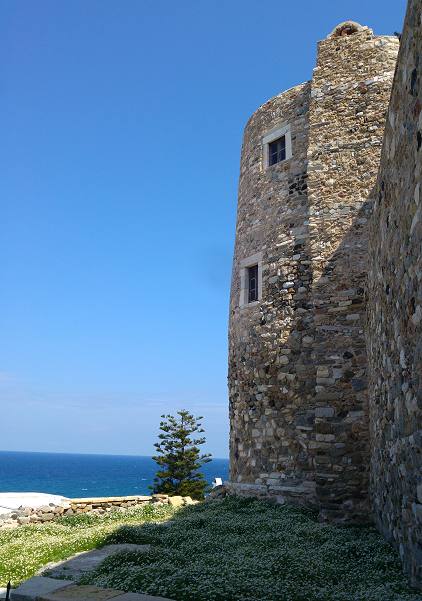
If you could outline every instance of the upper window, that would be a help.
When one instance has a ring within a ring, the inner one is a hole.
[[[247,275],[248,283],[247,281],[248,289],[248,303],[254,302],[258,300],[258,266],[257,264],[247,268]]]
[[[290,124],[284,124],[268,132],[263,138],[263,168],[266,169],[272,166],[292,158],[292,146]]]
[[[275,140],[269,144],[269,150],[268,148],[269,156],[269,166],[273,165],[286,159],[286,137],[285,135]]]

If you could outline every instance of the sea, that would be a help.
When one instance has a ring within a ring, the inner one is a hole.
[[[150,489],[158,466],[151,457],[143,456],[49,453],[0,451],[0,492],[35,492],[55,494],[73,498],[79,497],[144,495],[151,494]],[[209,484],[218,476],[224,480],[228,479],[228,459],[214,459],[209,463],[205,464],[201,470]]]

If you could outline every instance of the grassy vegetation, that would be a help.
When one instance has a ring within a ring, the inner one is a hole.
[[[30,576],[43,564],[66,557],[76,552],[105,544],[126,542],[153,545],[149,553],[124,552],[107,558],[97,570],[84,578],[85,583],[159,595],[183,601],[422,601],[422,596],[408,587],[396,554],[373,528],[344,528],[320,524],[312,513],[286,506],[275,506],[261,501],[232,499],[184,508],[175,514],[170,508],[155,508],[150,506],[132,511],[128,514],[113,514],[103,518],[80,516],[63,518],[58,522],[0,532],[0,579],[4,585],[10,573],[14,584]],[[167,527],[152,522],[169,517],[172,525]]]
[[[344,528],[320,524],[312,513],[286,506],[275,506],[262,502],[234,498],[184,509],[174,516],[171,527],[165,528],[148,524],[137,527],[123,527],[111,535],[112,542],[152,543],[153,547],[148,554],[122,553],[106,559],[96,571],[85,578],[84,582],[131,591],[160,595],[180,601],[420,601],[422,597],[407,586],[397,555],[375,530],[370,528]]]
[[[30,525],[8,530],[0,530],[0,587],[5,586],[10,577],[13,586],[17,586],[20,582],[32,576],[44,565],[50,562],[65,559],[78,552],[92,549],[103,545],[111,534],[123,525],[136,525],[157,520],[162,520],[171,516],[175,512],[169,506],[159,507],[151,505],[146,505],[123,513],[115,512],[101,516],[76,515],[62,518],[54,522]]]

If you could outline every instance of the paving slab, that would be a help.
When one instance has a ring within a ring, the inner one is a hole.
[[[63,579],[75,581],[79,581],[83,575],[97,568],[102,561],[110,556],[123,551],[132,551],[144,553],[149,551],[151,545],[121,544],[116,544],[112,545],[107,545],[101,548],[75,554],[74,556],[62,561],[48,564],[41,569],[38,575],[44,575],[53,578]]]
[[[115,597],[122,596],[124,592],[119,590],[102,588],[90,585],[75,585],[66,586],[66,587],[44,595],[37,597],[37,601],[106,601]]]
[[[16,589],[12,589],[11,594],[11,601],[32,601],[39,598],[40,596],[48,594],[60,589],[66,588],[70,584],[65,581],[44,577],[36,576],[24,582]]]
[[[2,587],[0,587],[0,599],[5,599],[7,591],[7,589]]]
[[[89,585],[77,585],[61,580],[46,577],[36,576],[21,584],[19,588],[11,591],[12,596],[10,601],[107,601],[112,599],[114,601],[174,601],[171,599],[136,593],[126,593],[122,591],[114,589],[106,589]]]

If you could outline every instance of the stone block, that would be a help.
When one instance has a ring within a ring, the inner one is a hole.
[[[53,520],[56,517],[54,513],[42,513],[41,516],[41,521],[45,522]]]
[[[44,577],[36,576],[22,583],[18,588],[11,591],[11,601],[35,601],[43,596],[65,588],[71,585],[70,583],[65,581]]]
[[[316,434],[315,437],[316,441],[319,442],[333,442],[335,439],[336,438],[334,434]]]
[[[412,506],[413,513],[416,519],[419,524],[422,524],[422,504],[420,503],[414,503]]]
[[[329,368],[326,366],[318,366],[316,372],[318,378],[327,378],[329,375]]]
[[[330,418],[334,416],[335,411],[333,407],[317,407],[315,410],[315,417],[318,418]]]
[[[31,521],[30,517],[28,516],[21,516],[17,518],[17,521],[19,525],[26,525],[30,523]]]
[[[182,496],[178,496],[176,495],[174,496],[170,496],[168,500],[169,500],[169,504],[174,507],[180,507],[184,505],[184,501]]]

